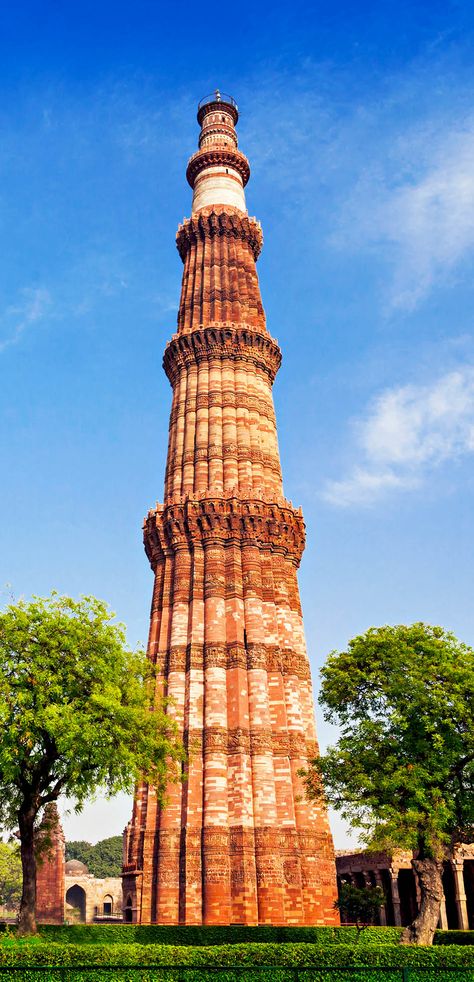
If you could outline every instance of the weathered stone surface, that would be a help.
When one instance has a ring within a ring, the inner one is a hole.
[[[302,513],[284,498],[271,387],[281,361],[281,351],[266,329],[255,263],[263,242],[260,226],[246,215],[243,187],[248,176],[246,160],[238,151],[235,133],[236,109],[217,102],[199,112],[202,128],[199,152],[189,161],[188,178],[194,189],[193,216],[179,227],[177,241],[184,268],[177,331],[165,350],[164,366],[173,390],[163,504],[150,511],[144,523],[145,548],[155,576],[148,650],[160,673],[159,692],[171,697],[169,710],[178,720],[189,755],[186,782],[170,786],[166,808],[159,808],[152,788],[139,786],[125,839],[124,900],[132,918],[143,923],[217,923],[337,924],[335,863],[325,808],[306,802],[299,772],[317,752],[310,670],[305,643],[296,571],[306,542]]]
[[[36,917],[39,924],[62,924],[64,920],[65,898],[65,840],[56,805],[51,804],[46,807],[42,825],[38,831],[37,842],[36,903]],[[40,840],[44,840],[43,847]]]

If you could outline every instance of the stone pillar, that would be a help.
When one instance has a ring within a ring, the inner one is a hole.
[[[382,926],[386,926],[387,922],[386,905],[384,904],[380,909],[379,913],[380,925]],[[381,874],[379,869],[375,869],[374,872],[376,886],[383,890],[383,883]]]
[[[395,926],[401,926],[401,921],[400,900],[398,882],[398,868],[390,868],[389,870],[391,886],[392,901],[394,913],[394,918]]]
[[[455,895],[455,899],[458,917],[458,928],[462,930],[469,930],[469,924],[466,898],[463,874],[463,870],[464,860],[451,860],[454,875]]]
[[[438,928],[444,930],[448,930],[448,924],[446,906],[446,899],[443,891],[443,894],[440,907],[440,915],[438,924]]]

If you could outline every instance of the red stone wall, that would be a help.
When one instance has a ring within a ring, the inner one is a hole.
[[[48,805],[45,811],[45,820],[38,836],[39,841],[46,833],[51,846],[46,852],[40,851],[37,863],[36,890],[36,916],[38,923],[45,923],[62,924],[64,920],[65,890],[65,841],[57,810],[55,805]]]
[[[178,229],[178,247],[184,267],[177,331],[165,350],[164,366],[173,390],[163,505],[149,512],[144,525],[145,548],[155,575],[148,653],[159,669],[159,691],[169,696],[189,754],[186,784],[170,787],[167,807],[158,808],[153,788],[139,787],[126,837],[124,897],[131,896],[134,919],[146,923],[337,924],[333,903],[337,896],[333,845],[324,807],[307,802],[298,772],[317,751],[310,672],[296,575],[305,542],[304,519],[283,494],[272,386],[282,355],[266,329],[255,264],[262,242],[260,226],[237,209],[216,206],[201,210]]]

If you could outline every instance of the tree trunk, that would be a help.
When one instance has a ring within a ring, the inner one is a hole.
[[[36,902],[36,863],[34,833],[35,812],[32,807],[19,812],[19,820],[20,846],[23,878],[22,896],[21,900],[18,924],[18,932],[22,935],[34,934],[37,930],[35,910]]]
[[[401,939],[402,943],[420,945],[432,945],[440,914],[440,907],[443,894],[442,871],[442,862],[432,859],[412,859],[412,866],[419,879],[421,895],[420,911],[412,924],[405,928]]]

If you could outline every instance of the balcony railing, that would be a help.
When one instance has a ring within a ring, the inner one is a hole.
[[[219,102],[225,103],[231,105],[235,110],[239,110],[237,104],[233,97],[226,93],[222,93],[218,88],[214,92],[204,97],[198,104],[198,111],[207,104]]]

